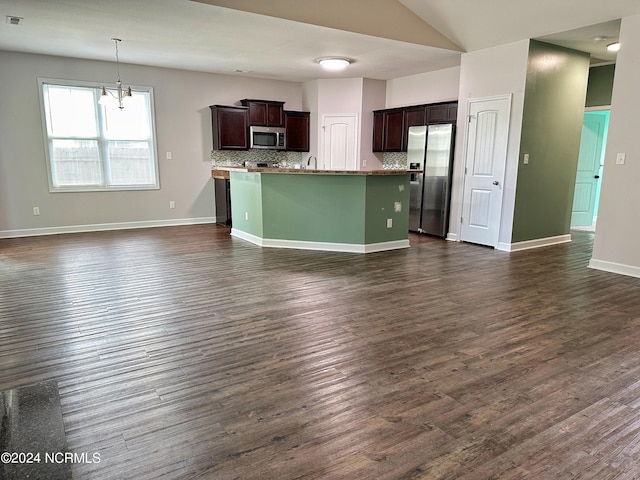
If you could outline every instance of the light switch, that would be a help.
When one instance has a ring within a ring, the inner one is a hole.
[[[626,158],[626,154],[624,153],[618,153],[616,157],[616,164],[619,165],[624,165],[625,163]]]
[[[529,154],[527,153],[528,154],[524,154],[523,160],[523,164],[529,164]]]

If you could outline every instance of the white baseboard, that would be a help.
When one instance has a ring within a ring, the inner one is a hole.
[[[513,243],[506,243],[500,242],[496,247],[497,250],[512,252],[542,247],[564,243],[571,242],[571,234],[562,235],[531,240]]]
[[[640,267],[628,265],[605,261],[601,260],[591,259],[587,267],[594,269],[608,272],[613,273],[625,275],[633,277],[640,278]]]
[[[451,241],[458,241],[458,235],[455,233],[448,233],[446,237],[446,240]]]
[[[400,249],[409,248],[410,244],[408,239],[402,240],[369,244],[352,244],[328,242],[322,242],[300,241],[276,239],[266,239],[232,228],[231,231],[231,236],[241,239],[262,247],[298,249],[309,250],[355,253],[369,253]]]
[[[215,223],[215,217],[200,217],[198,218],[190,218],[163,220],[128,222],[78,225],[26,229],[8,230],[0,231],[0,238],[12,238],[74,233],[101,231],[159,227],[186,225],[204,224]]]

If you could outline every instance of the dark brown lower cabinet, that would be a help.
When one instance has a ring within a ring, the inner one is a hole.
[[[214,178],[215,199],[216,215],[216,223],[221,225],[230,226],[232,225],[231,210],[230,183],[230,179],[220,178]]]

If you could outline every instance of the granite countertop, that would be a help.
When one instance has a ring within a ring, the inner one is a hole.
[[[414,173],[421,173],[421,170],[392,169],[374,170],[324,170],[306,169],[284,168],[255,168],[233,167],[212,167],[212,177],[217,178],[229,178],[229,171],[265,173],[296,174],[311,174],[334,175],[398,175]]]

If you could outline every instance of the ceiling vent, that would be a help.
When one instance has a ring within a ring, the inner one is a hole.
[[[12,25],[16,25],[14,26],[20,25],[23,19],[23,17],[13,16],[10,15],[6,16],[6,23]]]

